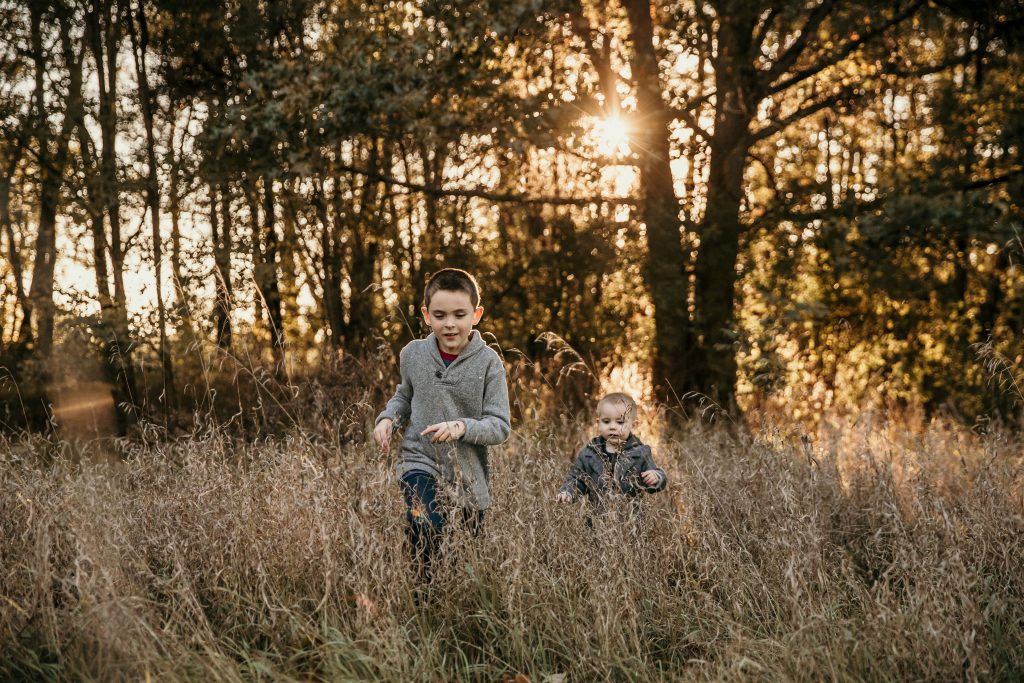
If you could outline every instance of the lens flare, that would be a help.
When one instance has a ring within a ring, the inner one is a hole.
[[[591,141],[599,153],[608,156],[624,156],[630,154],[630,137],[631,129],[627,122],[617,117],[609,118],[593,118],[589,124]]]

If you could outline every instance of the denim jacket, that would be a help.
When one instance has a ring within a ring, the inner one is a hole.
[[[651,448],[631,433],[618,454],[605,453],[605,439],[599,435],[582,448],[558,492],[567,492],[574,502],[581,495],[586,495],[591,504],[597,506],[611,492],[633,498],[642,492],[653,493],[664,490],[667,485],[667,476],[653,461]],[[648,487],[639,476],[646,470],[656,470],[660,481]],[[613,465],[612,477],[605,471],[608,465]],[[614,489],[610,488],[612,478],[615,485]]]

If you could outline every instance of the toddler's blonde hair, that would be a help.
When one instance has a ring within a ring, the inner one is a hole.
[[[637,405],[634,399],[628,394],[621,392],[612,392],[602,397],[597,404],[598,409],[602,404],[611,403],[618,403],[624,406],[626,419],[632,420],[636,417],[637,409]]]

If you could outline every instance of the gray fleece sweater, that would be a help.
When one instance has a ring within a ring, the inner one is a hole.
[[[446,367],[440,355],[435,335],[410,342],[400,353],[401,380],[394,395],[375,421],[391,418],[397,427],[405,426],[396,468],[399,479],[411,472],[423,472],[455,485],[459,503],[473,509],[485,510],[490,504],[487,446],[503,443],[510,434],[510,414],[505,369],[499,356],[484,343],[475,330],[468,344],[455,361]],[[460,420],[466,424],[465,434],[458,441],[447,443],[431,443],[430,436],[420,436],[420,432],[433,423]]]

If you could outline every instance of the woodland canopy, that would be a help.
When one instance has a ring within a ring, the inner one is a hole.
[[[805,2],[584,0],[350,2],[338,0],[0,0],[0,419],[6,427],[37,426],[81,404],[110,404],[121,431],[141,411],[167,418],[213,402],[210,375],[239,362],[291,387],[340,359],[355,367],[422,334],[417,315],[425,276],[443,266],[465,267],[481,278],[486,314],[481,330],[571,403],[603,382],[629,385],[671,405],[710,401],[728,411],[781,404],[798,417],[881,402],[950,411],[968,420],[1019,416],[1024,320],[1024,93],[1024,5],[1018,1]]]

